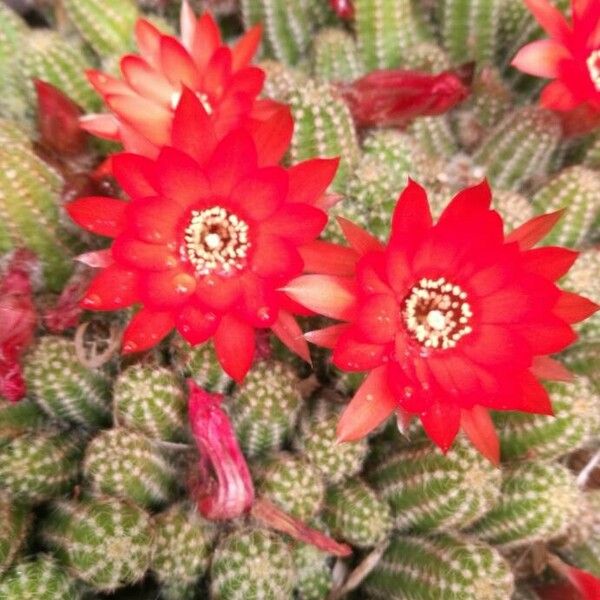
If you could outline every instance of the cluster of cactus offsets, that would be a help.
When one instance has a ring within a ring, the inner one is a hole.
[[[259,356],[243,383],[237,384],[222,371],[212,342],[194,348],[177,336],[167,338],[151,356],[110,357],[103,366],[90,367],[72,331],[50,334],[41,323],[21,362],[28,395],[14,405],[0,397],[0,599],[5,600],[94,600],[115,592],[123,598],[178,600],[324,600],[331,598],[447,600],[539,600],[532,590],[549,575],[526,573],[510,560],[533,546],[542,546],[575,566],[600,575],[600,498],[596,472],[582,485],[578,457],[595,455],[600,445],[600,313],[576,327],[580,339],[558,358],[575,374],[573,381],[549,383],[555,416],[510,413],[492,414],[501,444],[501,465],[492,465],[461,435],[446,455],[428,441],[420,424],[389,422],[366,439],[344,444],[335,440],[340,415],[364,374],[338,372],[323,353],[313,352],[313,372],[286,353],[259,346]],[[557,115],[537,107],[540,82],[508,66],[522,44],[545,36],[521,0],[354,0],[354,18],[338,19],[327,0],[242,0],[238,2],[191,2],[194,9],[213,5],[228,44],[255,23],[264,26],[259,65],[267,74],[262,96],[289,104],[296,125],[286,164],[318,157],[341,157],[338,174],[325,199],[333,204],[323,239],[342,242],[337,216],[346,217],[386,240],[394,204],[409,177],[430,189],[434,216],[438,216],[455,192],[487,176],[507,233],[535,215],[563,209],[562,219],[543,245],[563,245],[582,253],[560,286],[600,303],[600,134],[565,141]],[[159,0],[39,0],[37,20],[27,22],[0,1],[0,267],[16,246],[26,245],[38,255],[43,270],[35,289],[42,308],[49,292],[60,293],[73,269],[73,256],[91,249],[83,236],[74,237],[63,212],[61,196],[73,173],[103,161],[102,145],[91,144],[81,162],[65,166],[39,151],[32,76],[57,86],[88,113],[103,110],[83,71],[101,68],[116,75],[121,54],[135,51],[134,28],[137,15],[178,32],[178,3]],[[231,521],[210,521],[202,517],[190,483],[199,468],[188,420],[188,380],[219,395],[250,469],[256,499],[352,547],[353,555],[345,560],[272,529],[253,512]],[[413,69],[434,74],[471,61],[476,63],[471,96],[446,115],[417,117],[402,127],[358,128],[343,97],[346,85],[376,69]],[[339,591],[356,566],[365,578],[347,595]],[[361,565],[382,554],[368,574]],[[552,0],[563,11],[570,0]]]

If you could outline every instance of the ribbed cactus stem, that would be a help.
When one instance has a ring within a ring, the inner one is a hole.
[[[326,81],[352,81],[359,78],[365,71],[362,61],[358,53],[355,40],[346,30],[334,28],[326,28],[319,31],[315,37],[313,44],[313,72],[316,78]]]
[[[324,600],[327,596],[333,584],[331,571],[327,563],[327,555],[310,545],[306,544],[296,544],[292,550],[292,555],[294,567],[296,572],[295,593],[299,600]]]
[[[13,562],[21,549],[27,536],[32,519],[32,514],[27,506],[14,503],[6,497],[0,496],[0,521],[3,525],[0,529],[0,578]]]

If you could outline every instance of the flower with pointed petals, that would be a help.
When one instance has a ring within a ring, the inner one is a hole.
[[[541,103],[546,108],[561,111],[571,111],[583,105],[597,113],[600,109],[600,3],[596,0],[572,0],[572,19],[569,23],[564,15],[547,0],[525,0],[526,4],[550,38],[535,41],[521,48],[512,62],[513,66],[524,72],[535,76],[554,79],[542,90]]]
[[[255,329],[270,329],[293,350],[308,360],[308,348],[293,314],[298,308],[278,289],[316,261],[321,242],[315,241],[328,220],[320,202],[337,169],[338,159],[312,159],[289,168],[262,164],[254,139],[245,129],[237,129],[218,141],[209,121],[202,128],[202,139],[188,123],[198,123],[204,113],[199,99],[186,89],[175,114],[173,136],[178,148],[164,146],[156,160],[128,153],[113,156],[113,170],[120,185],[131,198],[131,202],[105,197],[82,197],[66,206],[72,219],[90,232],[114,238],[110,249],[86,258],[86,262],[104,267],[89,286],[82,305],[91,310],[115,310],[135,304],[143,305],[124,333],[124,352],[142,351],[155,345],[174,328],[191,344],[200,344],[213,337],[219,360],[227,373],[240,382],[249,368],[255,351]]]
[[[140,53],[123,56],[120,64],[123,80],[92,70],[87,73],[89,81],[102,96],[112,114],[90,115],[81,118],[82,127],[97,136],[122,141],[125,150],[155,158],[162,146],[169,144],[175,109],[185,87],[191,90],[201,102],[205,111],[212,121],[219,140],[233,129],[243,125],[258,138],[269,134],[283,120],[292,121],[287,106],[265,99],[256,99],[263,86],[265,74],[260,68],[249,64],[258,47],[261,37],[261,28],[257,26],[251,29],[231,48],[223,44],[217,23],[208,12],[196,19],[187,1],[183,2],[181,14],[181,41],[172,36],[163,34],[147,20],[141,19],[136,23],[135,34]],[[274,154],[273,162],[277,162],[287,148],[287,142],[276,147],[272,139],[268,149]]]
[[[370,371],[342,416],[337,430],[340,441],[362,438],[393,413],[418,415],[429,437],[446,452],[461,428],[485,456],[498,461],[498,440],[487,409],[549,414],[553,411],[547,393],[537,378],[564,379],[569,375],[561,365],[546,355],[562,350],[575,339],[571,324],[592,314],[599,307],[580,296],[562,291],[553,283],[568,271],[578,253],[559,247],[532,248],[555,224],[560,213],[539,216],[505,236],[500,215],[490,208],[491,194],[486,182],[458,193],[434,225],[425,190],[411,180],[394,208],[390,239],[386,245],[351,223],[340,218],[341,227],[352,249],[340,248],[337,262],[332,256],[317,274],[300,276],[285,287],[288,295],[308,308],[344,322],[306,335],[310,341],[333,349],[333,364],[345,371]]]

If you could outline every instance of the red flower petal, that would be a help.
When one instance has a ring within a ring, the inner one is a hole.
[[[177,39],[170,36],[162,36],[160,44],[160,56],[162,71],[172,84],[178,88],[182,85],[192,89],[198,89],[200,82],[200,74],[190,55]]]
[[[597,304],[586,298],[573,293],[562,291],[558,301],[553,310],[554,314],[568,323],[577,323],[591,316],[600,308]]]
[[[222,42],[220,31],[216,22],[210,13],[204,13],[197,21],[193,42],[190,49],[196,65],[200,72],[204,71],[213,55]]]
[[[343,234],[351,247],[361,255],[363,255],[371,251],[379,251],[383,249],[383,246],[379,240],[363,229],[343,217],[337,217],[337,221],[341,228]]]
[[[124,77],[127,82],[140,96],[148,98],[166,106],[170,105],[173,93],[176,91],[162,73],[154,69],[144,60],[140,57],[135,55],[126,55],[121,60],[120,66]]]
[[[287,241],[277,236],[263,234],[258,239],[252,258],[252,271],[261,277],[267,278],[280,277],[286,280],[302,272],[303,268],[303,262],[296,248]]]
[[[202,86],[206,91],[210,98],[214,97],[219,98],[223,93],[230,79],[232,70],[232,57],[230,49],[222,45],[216,50],[211,58],[207,67],[202,73],[203,77]]]
[[[566,248],[558,247],[543,247],[531,249],[523,253],[522,267],[531,272],[554,281],[559,279],[566,274],[579,256],[578,252]]]
[[[393,247],[389,246],[386,253],[386,261],[385,265],[387,280],[397,295],[403,295],[407,293],[410,285],[412,285],[414,278],[412,271],[409,265],[408,258],[405,250],[399,247]]]
[[[539,379],[568,382],[573,380],[573,375],[559,362],[547,356],[535,356],[530,370],[535,377]]]
[[[349,330],[340,336],[333,352],[332,361],[337,367],[345,371],[355,372],[366,371],[379,366],[384,362],[383,359],[386,354],[386,346],[379,344],[366,343],[356,339],[356,332]]]
[[[253,108],[252,117],[246,128],[252,137],[256,147],[260,150],[258,161],[259,166],[266,166],[279,163],[285,154],[291,142],[294,124],[289,106],[262,99],[255,102]],[[264,111],[259,107],[263,106],[269,101],[268,110]]]
[[[547,39],[537,40],[521,48],[510,64],[523,72],[539,77],[550,78],[556,78],[558,74],[558,67],[561,61],[572,57],[567,48],[561,44],[553,40]]]
[[[356,325],[364,340],[376,344],[384,344],[390,342],[394,339],[397,330],[400,311],[399,307],[394,297],[390,295],[377,294],[369,296],[360,306]]]
[[[104,139],[117,140],[119,139],[119,121],[111,114],[92,114],[79,117],[79,122],[81,129],[91,134]]]
[[[218,145],[212,157],[206,165],[206,171],[208,175],[213,193],[217,195],[228,196],[236,185],[246,176],[255,171],[257,164],[257,152],[253,141],[249,134],[242,130],[236,130],[225,137]]]
[[[570,37],[570,28],[563,14],[547,0],[525,0],[526,5],[549,36],[565,43]]]
[[[174,202],[161,197],[134,201],[129,205],[127,213],[127,222],[131,232],[142,241],[150,243],[161,244],[172,243],[175,238],[177,225],[182,214],[182,208]]]
[[[477,212],[489,210],[492,198],[490,187],[485,179],[480,184],[464,189],[457,193],[444,210],[440,216],[438,223],[441,227],[451,225],[453,227],[460,223],[467,215]]]
[[[187,273],[174,270],[164,272],[148,273],[141,279],[140,286],[140,291],[144,305],[153,310],[164,310],[177,308],[182,306],[194,292],[196,287],[196,281],[194,277]]]
[[[113,174],[127,195],[133,198],[144,198],[150,196],[156,195],[158,187],[156,168],[155,162],[150,159],[140,155],[131,153],[120,153],[112,156],[112,164]]]
[[[108,249],[87,252],[76,256],[74,260],[92,268],[105,268],[114,264],[114,260],[112,255],[111,248],[106,248]]]
[[[288,180],[286,171],[280,167],[268,167],[258,170],[239,182],[233,189],[230,197],[241,206],[248,215],[254,220],[261,221],[272,215],[281,205],[287,192]]]
[[[529,322],[522,324],[514,325],[516,331],[524,337],[529,344],[534,354],[550,354],[561,351],[576,340],[577,336],[570,326],[561,319],[557,317],[548,316],[543,322]]]
[[[156,163],[156,168],[159,174],[159,192],[181,206],[186,208],[203,197],[207,196],[210,192],[210,185],[207,177],[196,161],[181,151],[168,147],[163,147]]]
[[[193,10],[187,0],[182,1],[180,15],[180,30],[181,40],[185,48],[191,51],[197,26],[197,20]]]
[[[424,429],[430,439],[445,453],[449,450],[460,428],[461,412],[458,406],[438,401],[431,405],[427,411],[420,415],[420,419]]]
[[[126,202],[112,198],[104,197],[84,197],[76,200],[66,205],[66,209],[70,217],[83,228],[95,234],[110,237],[116,237],[123,230],[125,211],[128,205]]]
[[[499,438],[488,410],[481,406],[475,406],[470,410],[463,409],[461,412],[461,428],[479,452],[495,465],[499,465],[500,459],[500,449]]]
[[[557,79],[548,84],[542,91],[540,98],[540,103],[544,108],[561,111],[568,111],[577,107],[580,102],[572,89],[565,83]]]
[[[241,303],[236,308],[236,313],[242,319],[257,328],[264,329],[272,327],[278,315],[278,302],[279,292],[276,291],[269,282],[251,273],[246,273],[240,278],[242,289],[242,294]]]
[[[409,178],[409,182],[399,198],[394,211],[390,239],[390,244],[397,244],[402,247],[407,247],[411,248],[428,232],[432,225],[432,220],[426,192],[419,184]]]
[[[277,319],[271,328],[274,334],[293,352],[309,363],[311,362],[309,349],[302,331],[295,318],[288,312],[280,310]]]
[[[123,335],[123,345],[122,352],[125,354],[144,351],[158,344],[173,328],[175,324],[173,317],[170,312],[156,312],[143,308],[136,314],[130,322]]]
[[[345,442],[358,440],[364,437],[389,417],[398,405],[387,384],[387,368],[383,366],[375,369],[369,373],[349,404],[344,411],[338,423],[336,434],[338,441]]]
[[[386,282],[385,264],[383,260],[383,253],[372,254],[373,253],[361,258],[356,267],[356,276],[359,287],[363,292],[370,294],[393,294],[392,290]]]
[[[119,95],[133,95],[133,92],[127,84],[123,81],[106,73],[92,69],[85,70],[85,74],[87,79],[97,92],[104,97],[108,95],[118,94]]]
[[[517,242],[521,250],[527,250],[531,248],[547,235],[556,224],[561,217],[564,211],[560,210],[554,212],[538,216],[531,219],[511,232],[506,238],[504,242],[508,243]]]
[[[591,573],[567,564],[555,555],[550,555],[549,560],[550,566],[561,575],[567,579],[580,596],[581,600],[598,600],[600,597],[600,579]],[[555,598],[564,598],[568,593],[562,592],[564,596],[555,596]]]
[[[500,403],[499,407],[503,410],[516,410],[529,413],[548,415],[553,415],[553,410],[548,392],[539,382],[532,373],[526,371],[517,378],[509,382],[512,388],[510,392],[503,395],[500,399]]]
[[[227,310],[237,301],[241,294],[242,290],[239,277],[222,277],[215,275],[207,275],[198,280],[196,291],[196,298],[203,304],[219,312]]]
[[[159,61],[160,45],[162,34],[152,23],[144,19],[138,19],[135,26],[135,38],[141,54],[144,59],[154,67],[159,67]]]
[[[228,375],[232,377],[236,382],[241,383],[252,364],[255,350],[255,331],[253,327],[231,315],[226,313],[222,318],[215,334],[214,343],[219,362]]]
[[[176,327],[179,333],[192,345],[196,345],[206,342],[215,332],[219,323],[219,319],[214,313],[205,311],[189,304],[178,311],[176,318]]]
[[[327,327],[323,329],[311,331],[304,334],[304,338],[308,341],[319,346],[331,349],[333,349],[340,337],[348,328],[348,326],[344,324],[340,324]]]
[[[252,97],[257,96],[262,90],[266,76],[264,71],[258,67],[255,66],[251,67],[247,67],[239,71],[232,76],[228,84],[226,93],[228,96],[242,94]]]
[[[303,275],[288,283],[286,287],[282,290],[299,303],[322,315],[337,319],[350,320],[356,312],[357,307],[354,282],[348,278],[326,275]]]
[[[304,263],[304,271],[345,277],[354,276],[358,254],[352,249],[335,244],[318,240],[300,246],[299,251]]]
[[[288,202],[296,202],[308,204],[315,204],[331,183],[336,173],[339,163],[339,158],[329,159],[318,158],[305,161],[291,167],[289,171],[290,182],[289,185]]]
[[[279,210],[266,221],[260,225],[260,232],[279,235],[294,244],[306,244],[312,242],[321,232],[325,226],[327,221],[327,217],[326,213],[315,207],[307,205],[294,203],[296,204],[286,204],[279,208]]]
[[[81,302],[82,307],[93,310],[118,310],[129,306],[139,301],[138,282],[138,276],[135,271],[129,270],[117,265],[112,265],[99,273],[91,282]]]
[[[258,25],[255,25],[246,32],[236,43],[232,49],[232,54],[233,60],[232,67],[234,72],[248,65],[256,53],[260,44],[262,35],[262,26]]]
[[[177,257],[174,252],[164,245],[149,244],[126,236],[121,236],[114,241],[112,248],[112,252],[115,260],[127,266],[144,270],[153,271],[159,271],[172,269],[179,264]]]
[[[183,151],[202,165],[208,160],[213,153],[217,145],[217,139],[212,120],[207,113],[204,107],[196,95],[189,88],[184,88],[173,118],[172,143],[175,148]],[[202,135],[197,134],[202,131]],[[190,126],[192,122],[194,126]]]

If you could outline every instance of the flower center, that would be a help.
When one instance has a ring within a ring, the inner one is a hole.
[[[587,60],[587,65],[590,77],[597,91],[600,91],[600,49],[595,49],[589,56]]]
[[[198,274],[203,275],[218,270],[228,274],[234,269],[240,269],[244,268],[248,252],[251,245],[248,239],[249,225],[236,215],[219,206],[215,206],[204,210],[194,210],[191,214],[191,219],[184,232],[185,252]]]
[[[472,328],[469,324],[472,314],[467,295],[459,286],[447,281],[443,276],[437,279],[424,278],[411,288],[404,301],[402,313],[407,328],[414,338],[424,346],[429,348],[442,349],[454,348],[461,338],[472,332]]]

